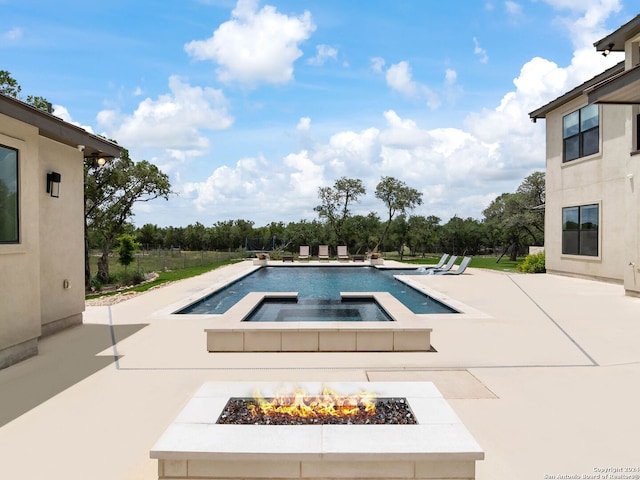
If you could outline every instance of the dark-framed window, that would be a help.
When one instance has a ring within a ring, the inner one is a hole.
[[[640,150],[640,112],[636,117],[636,151]]]
[[[583,157],[599,152],[599,109],[597,104],[592,104],[575,111],[563,117],[563,163]]]
[[[595,204],[580,206],[562,208],[563,235],[562,233],[562,253],[566,254],[592,256],[598,256],[599,210],[599,205]]]
[[[19,222],[18,181],[18,150],[2,145],[0,145],[0,243],[19,243]]]

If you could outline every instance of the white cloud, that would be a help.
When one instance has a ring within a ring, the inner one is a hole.
[[[90,126],[82,125],[78,122],[73,120],[71,115],[67,108],[61,105],[54,104],[52,107],[54,112],[55,116],[60,118],[66,122],[70,123],[83,129],[90,133],[94,133],[94,129]]]
[[[315,66],[320,66],[324,65],[326,61],[330,59],[337,60],[338,50],[328,45],[317,45],[316,48],[317,52],[316,56],[308,60],[308,64]]]
[[[254,86],[260,83],[283,84],[293,80],[293,64],[303,54],[298,45],[306,40],[316,28],[308,11],[296,17],[278,13],[275,7],[267,5],[258,11],[258,0],[239,0],[232,14],[232,19],[220,25],[210,38],[203,40],[195,40],[185,45],[185,51],[197,60],[212,60],[218,64],[217,74],[219,81],[226,83],[236,82],[249,86]]]
[[[7,41],[15,41],[21,39],[23,35],[23,31],[22,29],[18,27],[14,27],[5,32],[0,37]]]
[[[290,168],[289,177],[289,187],[286,191],[285,197],[293,201],[300,201],[304,199],[308,202],[317,197],[317,191],[319,187],[323,186],[324,180],[324,170],[323,166],[313,162],[309,155],[308,151],[304,150],[298,153],[292,153],[286,156],[283,161],[284,165]]]
[[[445,83],[448,85],[452,85],[456,83],[457,79],[457,73],[454,69],[447,68],[445,72]]]
[[[170,93],[161,95],[155,100],[146,97],[131,115],[125,115],[113,110],[104,110],[98,113],[98,124],[111,132],[112,137],[124,145],[131,144],[140,147],[148,147],[170,149],[202,150],[209,147],[209,140],[202,131],[226,129],[232,124],[233,119],[227,112],[227,102],[221,90],[191,86],[173,75],[169,80]]]
[[[182,191],[188,196],[196,193],[194,203],[200,212],[207,208],[223,205],[227,203],[232,204],[238,200],[242,201],[248,198],[256,197],[267,190],[264,177],[258,173],[269,166],[263,157],[256,158],[243,158],[236,163],[235,168],[231,168],[225,165],[217,168],[204,182],[194,182],[185,184]]]
[[[486,50],[482,48],[481,47],[476,37],[473,37],[474,47],[474,54],[478,56],[480,60],[481,63],[487,63],[489,59]]]
[[[452,216],[481,218],[482,212],[496,196],[504,192],[513,192],[526,176],[536,170],[543,170],[545,162],[545,131],[543,122],[532,125],[527,114],[606,69],[618,60],[596,54],[591,43],[600,37],[603,22],[619,5],[613,0],[584,0],[589,4],[581,10],[574,10],[566,16],[587,30],[568,65],[562,66],[543,58],[536,57],[523,64],[513,83],[513,89],[505,93],[498,104],[467,115],[463,128],[423,128],[415,119],[401,116],[393,109],[383,113],[383,126],[373,126],[356,131],[345,129],[295,152],[287,153],[278,161],[262,159],[245,159],[230,167],[218,167],[206,182],[189,184],[184,190],[199,209],[216,214],[217,218],[246,218],[255,220],[259,226],[273,220],[293,221],[316,218],[313,208],[317,203],[317,187],[330,185],[341,176],[361,179],[369,192],[354,209],[354,213],[381,212],[381,206],[372,194],[381,175],[395,176],[423,193],[423,205],[412,213],[423,215],[438,214],[445,222]],[[409,62],[400,62],[384,70],[385,62],[381,57],[371,60],[372,69],[386,74],[388,85],[396,91],[412,98],[424,99],[423,85],[413,79]],[[299,135],[310,131],[311,119],[303,116],[295,127]],[[457,80],[454,69],[445,71],[445,86],[453,86]],[[557,6],[565,0],[552,0]]]
[[[393,89],[409,97],[414,97],[418,95],[419,89],[417,83],[413,81],[411,69],[408,62],[402,61],[390,66],[386,73],[386,80],[388,85]]]
[[[400,117],[395,111],[390,110],[384,113],[386,125],[382,130],[373,127],[357,132],[348,130],[335,133],[326,142],[286,155],[280,163],[270,163],[268,168],[251,167],[238,163],[235,168],[219,167],[206,182],[190,184],[186,189],[187,194],[195,194],[194,204],[203,211],[214,211],[224,205],[226,218],[247,218],[246,204],[259,205],[261,218],[295,221],[304,218],[316,218],[312,208],[317,204],[317,187],[331,185],[335,179],[344,176],[361,179],[369,193],[354,209],[354,213],[366,214],[370,211],[381,211],[381,206],[372,194],[382,175],[393,176],[422,191],[425,197],[425,205],[413,213],[425,215],[437,214],[446,219],[455,214],[479,218],[481,212],[495,197],[495,186],[506,185],[499,193],[514,189],[529,171],[530,165],[519,167],[510,165],[510,158],[503,153],[499,142],[488,142],[469,132],[454,128],[422,129],[413,119]],[[539,166],[543,166],[543,158],[539,157]]]
[[[370,59],[371,62],[371,66],[372,70],[378,73],[382,73],[385,65],[385,61],[383,58],[379,57],[374,57]]]
[[[399,92],[408,97],[418,99],[426,99],[427,105],[432,109],[437,108],[440,104],[440,100],[436,94],[428,87],[413,80],[411,68],[408,62],[402,61],[398,63],[391,65],[387,70],[385,75],[387,83],[392,89]]]
[[[584,0],[580,2],[573,2],[570,0],[544,0],[557,9],[569,10],[569,14],[558,19],[564,25],[568,32],[568,36],[576,49],[588,49],[593,53],[593,41],[604,37],[610,32],[605,26],[606,19],[613,13],[619,12],[622,8],[620,0]]]
[[[306,131],[310,130],[311,123],[311,119],[308,117],[301,117],[296,127],[297,131]]]
[[[518,18],[522,16],[523,12],[523,6],[513,1],[507,0],[509,1],[505,1],[505,8],[510,17],[514,18]]]

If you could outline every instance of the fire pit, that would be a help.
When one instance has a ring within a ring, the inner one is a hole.
[[[293,392],[281,392],[276,397],[265,398],[256,391],[253,398],[231,398],[223,410],[217,421],[218,424],[276,425],[370,425],[417,424],[405,398],[377,398],[373,392],[362,392],[356,395],[343,395],[325,387],[320,395],[312,395],[300,388]]]
[[[484,453],[433,384],[429,382],[299,384],[289,385],[269,383],[223,383],[212,382],[204,384],[158,441],[151,451],[151,458],[158,458],[158,479],[244,479],[248,480],[298,478],[311,480],[328,479],[428,479],[475,479],[475,461],[484,459]],[[353,415],[311,414],[311,420],[301,424],[289,414],[270,410],[279,408],[283,391],[287,393],[296,409],[307,410],[326,398],[328,389],[341,395],[328,399],[329,405],[351,411]],[[389,420],[383,424],[372,421],[377,414]],[[301,400],[295,389],[305,390],[305,399]],[[377,412],[371,415],[369,402]],[[260,396],[253,397],[257,388]]]

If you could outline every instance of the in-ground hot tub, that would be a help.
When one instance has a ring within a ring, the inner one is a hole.
[[[243,479],[247,480],[295,478],[313,480],[328,479],[475,479],[475,462],[484,458],[483,451],[432,382],[415,382],[305,383],[299,384],[210,382],[204,384],[152,448],[150,457],[158,460],[158,479]],[[293,391],[298,386],[313,394],[319,394],[325,386],[345,395],[366,391],[373,392],[379,397],[404,398],[418,422],[412,425],[240,425],[218,424],[217,420],[230,398],[252,396],[257,388],[264,397],[275,396],[283,390]]]

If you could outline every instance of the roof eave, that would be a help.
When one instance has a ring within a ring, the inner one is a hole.
[[[534,121],[539,118],[545,118],[546,114],[575,99],[583,95],[585,90],[592,86],[600,83],[609,78],[618,74],[624,70],[624,61],[622,61],[598,75],[578,86],[561,96],[555,99],[543,106],[529,113],[530,118]]]
[[[119,157],[123,148],[115,143],[97,135],[88,132],[80,127],[71,124],[51,114],[12,97],[0,94],[0,113],[37,127],[41,135],[63,144],[75,147],[79,145],[84,145],[85,156],[95,155],[113,157]]]
[[[628,22],[607,36],[599,40],[593,44],[597,51],[602,51],[606,50],[623,52],[625,49],[625,42],[629,39],[640,33],[640,14],[637,15]]]

